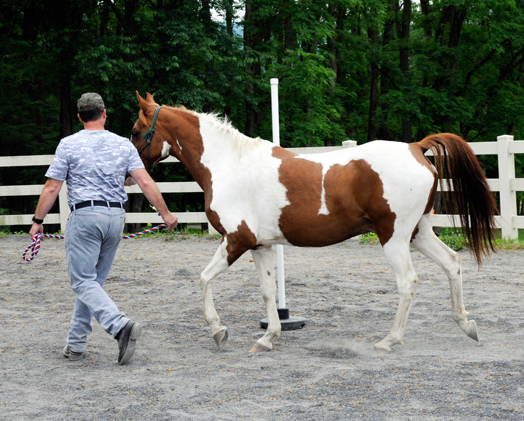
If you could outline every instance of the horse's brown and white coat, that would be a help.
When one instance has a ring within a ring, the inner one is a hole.
[[[257,268],[268,313],[268,330],[251,351],[272,349],[272,340],[281,334],[275,299],[275,285],[271,246],[277,244],[314,247],[331,245],[370,231],[377,233],[388,261],[394,271],[400,296],[399,308],[390,335],[375,346],[378,351],[389,351],[391,345],[401,343],[410,307],[418,281],[409,254],[410,243],[439,264],[449,275],[452,297],[453,316],[467,335],[477,340],[475,321],[468,321],[462,298],[462,286],[459,256],[443,244],[433,233],[429,219],[436,192],[438,172],[423,155],[421,148],[450,148],[449,142],[466,143],[461,140],[441,141],[436,146],[428,140],[417,144],[377,141],[354,148],[312,155],[299,155],[262,140],[248,138],[214,116],[166,107],[159,112],[150,152],[152,162],[157,162],[170,154],[176,156],[186,167],[204,191],[208,219],[224,238],[211,262],[202,273],[200,283],[203,295],[205,317],[219,348],[227,338],[227,329],[221,325],[213,303],[210,281],[250,249]],[[141,108],[140,117],[133,129],[132,140],[137,148],[144,146],[143,135],[149,129],[153,115],[158,106],[148,93],[147,101],[138,96]],[[150,166],[147,152],[142,152],[143,161]],[[492,218],[494,205],[485,212]]]

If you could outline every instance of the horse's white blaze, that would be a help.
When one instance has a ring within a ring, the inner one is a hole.
[[[278,221],[283,207],[290,204],[286,196],[286,188],[279,180],[279,168],[282,161],[272,156],[272,147],[270,143],[261,141],[252,147],[240,148],[234,143],[226,140],[220,141],[216,138],[222,136],[226,138],[232,136],[226,132],[217,132],[213,126],[201,118],[200,131],[204,146],[204,150],[200,162],[210,170],[213,186],[213,197],[210,208],[218,214],[221,223],[225,230],[230,233],[237,231],[237,227],[244,221],[257,238],[257,241],[264,241],[268,243],[275,241],[283,241],[283,235],[278,225]],[[235,202],[235,206],[230,205]]]

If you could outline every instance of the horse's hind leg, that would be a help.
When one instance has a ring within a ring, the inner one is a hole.
[[[228,334],[226,326],[220,326],[220,320],[215,308],[212,295],[211,281],[219,274],[228,268],[229,266],[227,259],[227,250],[226,252],[227,241],[223,241],[219,247],[211,261],[203,271],[200,277],[200,286],[203,300],[205,320],[210,326],[212,336],[216,343],[219,349],[226,342]]]
[[[418,226],[418,231],[410,243],[422,253],[437,263],[445,272],[449,279],[451,293],[452,315],[454,319],[465,333],[474,340],[479,341],[478,336],[476,322],[473,320],[467,321],[468,312],[464,309],[463,296],[461,259],[459,254],[453,251],[440,240],[434,233],[428,215],[424,215]]]
[[[392,329],[387,337],[375,345],[375,351],[382,353],[390,352],[393,345],[402,343],[410,309],[414,296],[418,282],[417,276],[414,270],[410,255],[408,239],[396,239],[393,237],[384,245],[383,249],[387,260],[393,270],[396,279],[399,296],[399,305]]]
[[[268,320],[268,327],[264,336],[259,339],[253,347],[250,352],[269,351],[272,347],[272,340],[279,337],[281,332],[281,326],[276,306],[276,289],[274,273],[273,256],[271,246],[256,249],[251,251],[257,270],[261,286],[263,298],[266,305]]]

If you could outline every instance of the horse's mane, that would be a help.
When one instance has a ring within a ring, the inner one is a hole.
[[[245,148],[254,146],[259,144],[260,138],[251,138],[243,134],[232,126],[231,122],[225,116],[221,118],[218,113],[198,113],[188,109],[183,106],[173,106],[163,105],[165,108],[184,112],[198,117],[202,121],[208,123],[211,127],[212,133],[217,135],[226,134],[230,141],[236,144],[237,149],[239,152]],[[139,120],[147,126],[149,126],[144,115],[142,109],[139,112]],[[160,106],[155,103],[150,103],[153,105]]]
[[[197,114],[201,120],[211,125],[213,134],[218,134],[216,135],[225,134],[231,142],[235,144],[239,152],[246,148],[255,146],[259,144],[260,138],[252,138],[245,135],[232,126],[231,122],[225,117],[219,117],[218,113],[204,113],[200,114]]]

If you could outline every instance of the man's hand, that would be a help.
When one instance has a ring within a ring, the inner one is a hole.
[[[176,228],[177,226],[178,221],[178,217],[173,214],[169,212],[164,215],[162,215],[162,218],[167,225],[166,229],[168,230],[172,230]]]
[[[29,232],[32,238],[37,233],[43,234],[43,225],[41,224],[33,223],[33,224]]]

